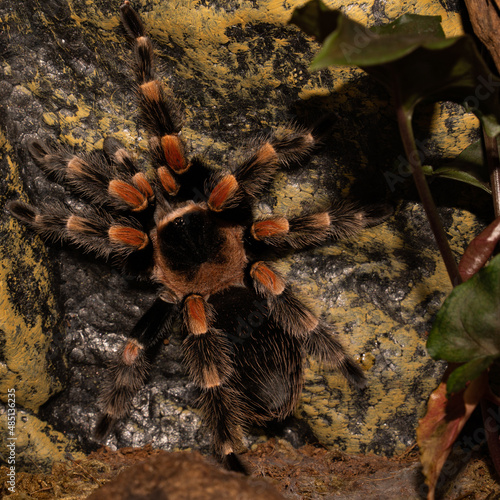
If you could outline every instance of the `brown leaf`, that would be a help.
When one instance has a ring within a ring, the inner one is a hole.
[[[481,399],[487,388],[488,375],[486,371],[472,382],[463,390],[453,395],[448,399],[446,395],[446,382],[449,375],[457,365],[450,365],[446,371],[440,384],[429,398],[426,415],[420,420],[417,432],[417,440],[420,450],[420,459],[426,483],[429,488],[427,500],[434,500],[437,481],[441,470],[449,454],[454,443],[466,422]]]

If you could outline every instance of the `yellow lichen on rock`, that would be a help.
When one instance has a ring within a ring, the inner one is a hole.
[[[16,425],[7,429],[7,413],[0,414],[0,434],[5,437],[14,433],[16,449],[16,461],[21,462],[51,465],[52,460],[64,460],[64,452],[74,448],[65,436],[53,430],[34,415],[51,396],[61,390],[61,385],[52,372],[48,354],[55,329],[59,328],[57,309],[51,286],[51,279],[44,258],[45,252],[40,240],[34,237],[16,221],[10,219],[0,227],[2,242],[0,249],[0,329],[3,359],[0,365],[0,400],[6,404],[15,400],[9,398],[9,394],[15,394]],[[14,149],[0,130],[0,142],[1,160],[8,165],[7,177],[8,185],[25,199],[17,164],[10,158]],[[8,457],[7,441],[3,438],[0,448],[1,456]],[[5,193],[1,193],[0,205],[5,205]],[[13,296],[22,292],[22,298]]]
[[[56,327],[57,315],[54,298],[51,291],[49,274],[42,260],[36,257],[32,244],[26,237],[28,231],[11,218],[7,227],[0,228],[1,234],[8,234],[10,238],[5,238],[0,249],[0,329],[3,333],[4,343],[3,351],[5,364],[1,366],[0,387],[1,400],[5,400],[8,388],[15,388],[19,404],[35,412],[60,388],[59,384],[49,376],[47,354],[52,336],[52,329]],[[10,145],[5,143],[3,149],[7,154],[5,158],[10,168],[8,180],[12,189],[22,192],[18,169],[8,153]],[[45,303],[35,307],[29,318],[18,309],[19,300],[15,301],[11,295],[13,290],[23,290],[25,303],[37,303],[38,299],[44,299]],[[42,313],[40,308],[45,308],[52,313],[48,315],[46,311]],[[42,248],[38,239],[39,250]]]
[[[72,460],[81,460],[86,456],[77,449],[76,443],[70,440],[66,436],[35,416],[19,409],[16,412],[15,424],[7,431],[5,423],[7,419],[5,415],[1,415],[2,419],[0,430],[3,437],[12,436],[12,440],[3,439],[0,445],[0,453],[5,457],[9,456],[10,450],[7,445],[15,445],[16,472],[20,472],[24,468],[31,471],[33,464],[37,464],[38,470],[49,469],[54,462],[68,460],[68,452]]]

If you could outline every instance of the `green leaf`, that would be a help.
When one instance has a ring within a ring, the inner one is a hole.
[[[389,25],[368,29],[356,22],[340,14],[337,20],[338,29],[329,35],[319,53],[310,66],[312,70],[332,65],[356,65],[362,67],[377,66],[395,61],[409,54],[421,46],[427,46],[438,49],[450,45],[452,39],[446,39],[440,25],[441,18],[437,16],[427,16],[405,15]]]
[[[467,172],[469,171],[461,170],[451,167],[442,167],[433,171],[431,175],[435,177],[439,177],[451,179],[463,182],[468,184],[479,188],[485,191],[491,195],[492,191],[488,183],[482,180],[477,176],[475,171]]]
[[[437,314],[427,342],[427,349],[431,357],[458,363],[466,363],[481,358],[500,357],[500,255],[499,255],[467,281],[454,289],[446,300]]]
[[[413,44],[412,37],[429,41],[435,39],[446,39],[441,24],[441,16],[426,16],[411,14],[405,14],[389,24],[379,26],[375,26],[369,29],[379,35],[392,35],[397,32],[400,36],[399,39],[403,37],[407,37],[407,44]]]
[[[478,140],[467,147],[457,156],[453,158],[445,158],[442,165],[435,169],[429,165],[422,166],[424,172],[427,176],[448,178],[460,181],[480,188],[491,195],[492,191],[489,179],[489,173],[484,154],[482,141]],[[500,154],[500,140],[496,140],[499,147]]]
[[[450,375],[447,382],[447,392],[448,396],[457,393],[466,387],[469,382],[478,378],[484,371],[488,369],[495,359],[495,356],[487,356],[479,358],[473,360],[456,368]]]
[[[434,170],[432,169],[427,169],[423,172],[429,176],[446,178],[460,181],[479,188],[491,195],[492,191],[489,183],[481,178],[477,171],[473,168],[469,171],[465,167],[460,169],[455,165],[450,165],[452,166],[440,167]]]
[[[450,100],[463,105],[478,116],[489,136],[493,137],[500,133],[499,79],[493,76],[477,51],[474,41],[468,36],[445,38],[438,17],[430,16],[404,15],[390,24],[369,29],[351,20],[338,11],[329,10],[320,0],[312,0],[294,13],[290,21],[325,43],[311,65],[311,69],[319,69],[334,65],[356,65],[371,74],[387,87],[396,99],[397,103],[410,117],[415,106],[423,100],[429,101]]]
[[[430,175],[434,177],[443,177],[461,181],[482,189],[491,195],[492,191],[489,181],[488,169],[485,161],[483,152],[482,141],[478,140],[467,147],[456,157],[448,161],[442,166],[430,171],[425,171],[425,175]]]

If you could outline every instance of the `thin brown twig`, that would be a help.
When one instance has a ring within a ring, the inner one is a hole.
[[[401,99],[399,85],[397,81],[394,86],[394,95],[396,102],[397,118],[399,129],[406,155],[410,165],[416,187],[440,252],[447,270],[450,279],[453,286],[459,285],[462,281],[456,260],[449,245],[448,239],[443,227],[435,204],[424,174],[415,141],[411,124],[412,117],[412,113],[406,110]]]
[[[89,477],[97,484],[101,484],[102,481],[100,481],[97,479],[87,470],[80,464],[75,460],[72,458],[68,458],[72,463],[81,469],[82,469],[83,473],[87,475]]]
[[[495,216],[495,218],[500,217],[500,161],[497,141],[495,137],[489,137],[483,128],[483,134],[485,149],[485,154],[487,163],[489,170]]]

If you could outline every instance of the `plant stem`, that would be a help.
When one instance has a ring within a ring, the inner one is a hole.
[[[495,218],[500,217],[500,162],[497,142],[496,138],[488,136],[485,130],[483,128],[483,136],[484,140],[486,161],[489,169],[493,200]]]
[[[396,89],[396,103],[398,124],[406,155],[410,165],[416,187],[444,262],[453,287],[463,282],[461,278],[455,258],[448,243],[448,239],[443,227],[428,185],[423,172],[419,154],[416,145],[411,124],[412,113],[407,113],[398,97],[398,92]]]

